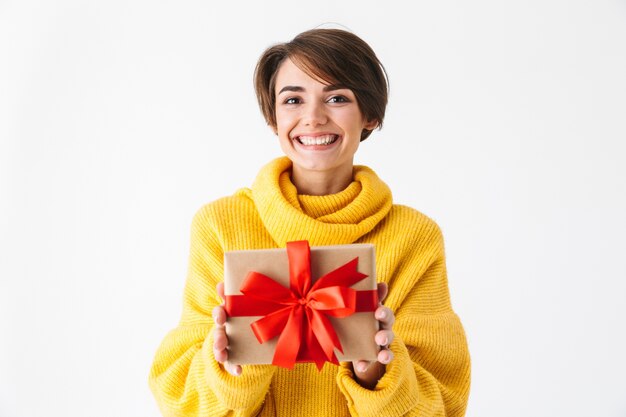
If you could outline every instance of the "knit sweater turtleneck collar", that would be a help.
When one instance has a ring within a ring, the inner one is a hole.
[[[308,240],[311,246],[317,246],[352,243],[373,229],[388,213],[392,204],[391,190],[370,168],[363,166],[354,166],[352,183],[339,193],[321,196],[299,195],[290,178],[292,163],[286,156],[272,161],[261,169],[251,189],[251,197],[267,230],[279,247],[285,247],[287,241]]]

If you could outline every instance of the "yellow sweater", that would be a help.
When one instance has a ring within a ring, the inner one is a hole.
[[[389,188],[367,167],[355,166],[353,183],[337,194],[322,196],[299,195],[290,180],[291,162],[285,156],[271,162],[261,170],[251,189],[246,188],[202,207],[194,217],[192,224],[191,249],[182,316],[179,325],[166,336],[156,354],[149,378],[151,388],[164,416],[364,416],[381,417],[404,416],[464,416],[470,383],[470,360],[463,328],[450,303],[442,234],[435,222],[419,212],[406,206],[393,205]],[[244,365],[241,377],[230,376],[215,360],[212,351],[212,308],[222,302],[214,288],[223,278],[223,252],[233,250],[284,247],[287,241],[307,239],[312,246],[355,243],[373,243],[376,248],[377,279],[390,285],[385,303],[396,315],[394,330],[396,337],[390,347],[395,357],[373,391],[356,384],[348,362],[337,366],[327,363],[319,373],[314,364],[298,364],[291,370],[265,365]]]

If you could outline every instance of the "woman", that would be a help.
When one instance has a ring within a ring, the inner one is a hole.
[[[371,48],[357,36],[338,29],[316,29],[299,34],[293,41],[268,48],[260,58],[255,73],[255,86],[262,113],[277,136],[284,154],[261,169],[252,187],[203,206],[193,218],[189,273],[185,290],[183,314],[179,326],[168,334],[157,352],[150,376],[151,387],[164,415],[171,416],[362,416],[463,416],[469,392],[470,362],[461,321],[452,310],[448,292],[443,239],[436,223],[415,209],[392,204],[391,192],[369,167],[353,166],[353,158],[361,141],[382,125],[387,101],[387,84],[384,70]],[[319,373],[313,364],[297,364],[292,371],[268,365],[237,366],[228,362],[228,341],[223,327],[227,317],[221,305],[223,294],[223,251],[280,247],[293,240],[308,240],[311,246],[356,243],[374,243],[380,299],[386,303],[375,311],[381,329],[374,338],[381,349],[376,362],[359,361],[325,366]]]

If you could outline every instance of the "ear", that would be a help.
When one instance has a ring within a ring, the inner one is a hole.
[[[364,125],[364,129],[369,130],[373,130],[379,125],[378,120],[374,119],[373,120],[367,121],[366,121]]]

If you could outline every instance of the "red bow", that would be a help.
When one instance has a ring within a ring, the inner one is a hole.
[[[307,241],[287,242],[287,252],[289,261],[290,289],[284,287],[265,275],[255,272],[250,272],[240,287],[243,296],[226,296],[225,310],[229,316],[265,316],[250,325],[260,344],[279,336],[272,364],[292,369],[296,362],[315,362],[319,370],[326,361],[339,364],[334,352],[335,347],[343,354],[343,349],[336,333],[328,317],[346,317],[358,311],[373,311],[378,303],[376,291],[357,291],[349,287],[368,276],[357,271],[358,257],[323,276],[311,286],[310,248]]]

